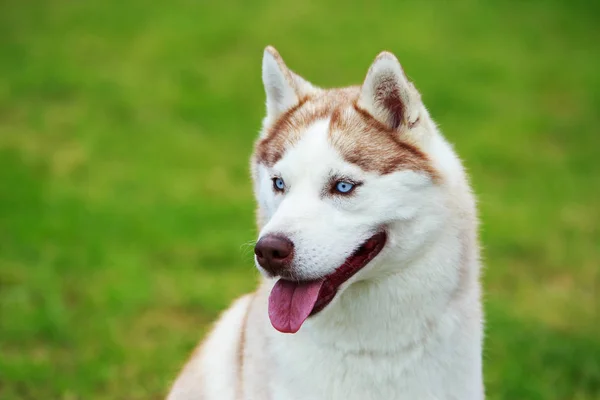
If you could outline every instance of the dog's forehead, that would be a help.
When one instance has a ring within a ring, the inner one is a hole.
[[[364,171],[385,174],[404,169],[423,171],[433,175],[434,173],[426,155],[414,145],[402,140],[399,132],[389,130],[357,105],[360,90],[357,86],[341,89],[325,90],[314,96],[301,99],[300,103],[280,116],[271,126],[265,127],[265,133],[256,145],[254,159],[257,163],[272,167],[292,149],[310,132],[315,133],[315,124],[319,122],[318,130],[324,134],[332,148],[336,150],[343,160],[359,167]],[[323,126],[322,121],[327,121],[327,125]]]
[[[329,136],[330,128],[330,117],[318,120],[307,126],[298,141],[287,149],[279,160],[274,164],[273,169],[278,173],[283,174],[286,178],[297,179],[301,177],[309,178],[311,182],[315,179],[319,181],[333,174],[360,174],[360,169],[356,166],[349,163],[341,157],[340,153],[332,146]]]

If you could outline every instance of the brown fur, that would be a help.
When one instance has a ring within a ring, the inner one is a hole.
[[[255,153],[257,161],[270,166],[274,165],[283,155],[288,146],[293,146],[301,137],[308,125],[320,119],[326,118],[331,115],[334,110],[344,104],[349,104],[353,98],[358,97],[358,88],[346,88],[321,91],[316,95],[303,97],[297,105],[284,113],[269,127],[264,127],[267,129],[266,136],[261,140],[257,144]]]
[[[269,127],[265,127],[266,135],[256,144],[255,157],[257,162],[272,166],[281,159],[286,150],[298,142],[309,125],[320,119],[330,118],[329,135],[330,142],[340,153],[345,160],[358,166],[364,170],[385,174],[404,169],[426,172],[433,177],[437,176],[425,154],[414,145],[403,139],[402,129],[389,129],[356,104],[361,90],[357,87],[327,90],[301,100],[298,105],[284,113]],[[403,118],[403,105],[398,97],[398,104],[387,105],[395,111],[395,120]]]
[[[246,343],[255,343],[260,340],[265,347],[245,346],[244,351],[244,355],[245,365],[243,371],[244,377],[243,382],[244,390],[244,394],[253,393],[257,397],[252,397],[258,400],[276,400],[271,398],[269,394],[269,379],[256,379],[255,376],[270,376],[273,363],[271,355],[266,349],[270,348],[270,340],[265,331],[270,325],[267,314],[262,306],[268,302],[269,289],[259,288],[253,295],[248,307],[247,320],[254,322],[251,324],[247,324],[245,329]],[[267,281],[262,280],[262,285],[268,285]],[[251,370],[245,366],[253,365]]]
[[[239,345],[237,349],[238,369],[238,381],[236,397],[241,400],[244,398],[244,371],[245,363],[246,341],[246,337],[248,318],[253,301],[255,297],[255,294],[253,294],[248,307],[245,313],[244,318],[242,324],[240,336],[240,341]]]
[[[377,90],[375,96],[375,101],[381,103],[389,113],[389,124],[392,129],[398,129],[404,121],[405,115],[405,107],[400,94],[400,89],[398,88],[394,79],[386,79],[379,82],[377,86]]]

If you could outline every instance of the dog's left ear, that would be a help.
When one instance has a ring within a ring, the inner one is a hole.
[[[266,94],[267,114],[268,119],[274,120],[286,111],[298,105],[303,98],[318,90],[311,84],[287,68],[283,60],[275,48],[269,46],[265,48],[262,66],[262,77]]]
[[[419,110],[421,102],[419,93],[408,80],[398,60],[392,53],[382,52],[375,59],[369,70],[362,86],[360,96],[357,104],[389,129],[396,130],[405,127],[411,127],[416,124],[419,117]]]

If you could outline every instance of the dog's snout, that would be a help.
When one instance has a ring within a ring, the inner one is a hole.
[[[268,272],[274,275],[278,275],[279,274],[290,265],[293,255],[294,246],[292,241],[284,236],[276,235],[266,235],[258,241],[255,247],[255,253],[259,264]]]

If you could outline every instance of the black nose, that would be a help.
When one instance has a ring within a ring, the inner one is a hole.
[[[266,235],[258,241],[255,247],[255,253],[259,264],[268,272],[273,275],[278,275],[289,266],[292,260],[294,247],[293,242],[284,236],[276,235]]]

